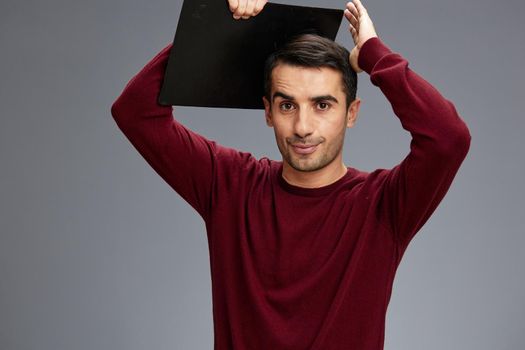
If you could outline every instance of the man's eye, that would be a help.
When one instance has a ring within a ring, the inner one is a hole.
[[[319,102],[318,105],[319,109],[324,110],[330,109],[329,108],[330,106],[331,105],[325,102]]]
[[[280,109],[284,111],[288,111],[292,109],[293,109],[293,104],[288,102],[287,102],[280,104]]]

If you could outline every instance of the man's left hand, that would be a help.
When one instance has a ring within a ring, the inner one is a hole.
[[[349,59],[352,67],[356,72],[360,72],[363,70],[357,65],[359,52],[363,44],[369,39],[377,36],[374,26],[365,8],[362,4],[360,0],[353,0],[347,3],[344,12],[345,16],[349,22],[349,31],[351,32],[355,47],[351,50]]]

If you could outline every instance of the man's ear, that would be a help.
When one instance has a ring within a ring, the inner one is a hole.
[[[262,97],[265,109],[265,115],[266,123],[269,127],[273,127],[273,123],[271,111],[271,105],[270,103],[264,95],[263,97]]]
[[[347,128],[352,128],[354,125],[357,119],[360,105],[361,101],[360,98],[356,97],[351,103],[347,111]]]

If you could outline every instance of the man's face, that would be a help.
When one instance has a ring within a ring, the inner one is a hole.
[[[278,64],[272,72],[271,102],[263,97],[267,125],[274,128],[277,144],[284,161],[297,171],[308,172],[319,170],[337,162],[342,164],[342,150],[346,128],[354,125],[360,103],[359,99],[354,100],[347,110],[346,105],[346,96],[343,89],[342,74],[338,71],[328,67],[315,68],[294,66],[286,64]]]

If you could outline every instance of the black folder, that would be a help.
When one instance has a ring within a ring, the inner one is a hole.
[[[264,63],[268,55],[294,35],[305,33],[312,33],[335,40],[343,15],[342,10],[267,3],[263,10],[256,16],[246,20],[234,20],[226,0],[184,0],[158,101],[162,105],[238,108],[247,109],[263,109],[263,75]]]

